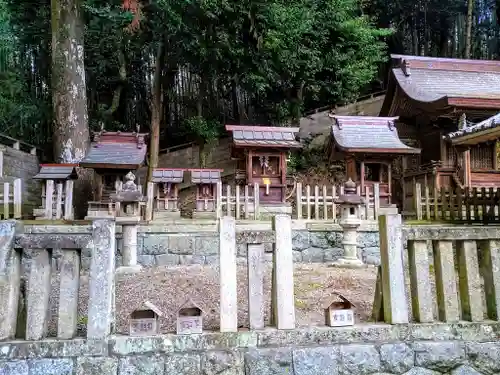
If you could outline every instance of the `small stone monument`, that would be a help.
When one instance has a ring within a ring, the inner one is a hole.
[[[357,239],[358,235],[357,230],[361,224],[361,220],[359,217],[359,206],[365,203],[364,198],[356,194],[356,184],[350,179],[345,183],[344,190],[344,194],[337,198],[334,202],[340,205],[341,215],[339,224],[343,230],[343,239],[342,244],[344,248],[344,255],[332,264],[335,266],[350,267],[356,268],[364,266],[363,262],[358,258],[357,253],[358,244]]]
[[[130,317],[129,334],[132,336],[150,335],[154,335],[159,333],[159,317],[163,316],[162,312],[155,305],[148,301],[144,302],[144,307],[136,310],[131,313]]]
[[[325,324],[332,327],[349,326],[354,325],[354,313],[353,309],[354,305],[343,296],[338,293],[334,293],[335,297],[335,300],[331,301],[324,307],[325,319]]]
[[[178,309],[177,316],[177,334],[182,335],[201,334],[203,330],[202,317],[203,319],[203,312],[190,298]]]
[[[142,268],[137,262],[137,235],[138,225],[141,219],[140,212],[140,203],[145,201],[146,199],[135,183],[135,176],[131,171],[124,177],[127,181],[123,184],[121,189],[111,196],[111,200],[120,204],[120,210],[117,212],[116,223],[122,226],[123,241],[122,244],[122,254],[123,266],[118,268],[116,272],[134,272],[138,271]]]

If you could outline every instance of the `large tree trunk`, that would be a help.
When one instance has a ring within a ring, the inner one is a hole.
[[[465,56],[463,56],[467,59],[471,58],[471,54],[472,34],[473,12],[473,10],[474,0],[468,0],[467,3],[467,13],[466,26],[465,47]]]
[[[59,163],[79,163],[86,154],[89,144],[89,134],[85,74],[83,36],[84,26],[80,11],[81,0],[51,0],[52,52],[52,88],[53,122],[53,136],[54,158]],[[90,172],[79,171],[79,178],[75,184],[75,197],[74,202],[86,202],[91,195]],[[85,204],[75,206],[75,217],[81,217],[85,214]]]
[[[147,179],[148,183],[152,177],[152,172],[154,168],[157,168],[159,156],[159,147],[160,125],[163,111],[162,100],[162,80],[165,56],[165,44],[162,39],[158,47],[155,66],[155,70],[153,80],[152,96],[151,115],[151,127],[150,142],[149,159]]]

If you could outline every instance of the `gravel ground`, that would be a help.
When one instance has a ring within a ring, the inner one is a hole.
[[[144,269],[140,273],[125,275],[117,275],[116,304],[117,333],[128,333],[128,318],[131,312],[140,307],[143,302],[150,301],[160,308],[164,315],[161,321],[161,333],[175,332],[176,313],[178,308],[190,296],[204,312],[204,330],[219,330],[219,276],[218,267],[212,266],[190,265],[192,266],[160,267]],[[297,326],[324,325],[323,305],[331,301],[336,291],[350,300],[356,307],[357,321],[362,322],[370,319],[376,280],[376,268],[350,269],[333,268],[323,264],[297,264],[295,268],[295,298]],[[238,287],[239,323],[242,328],[248,327],[247,293],[247,275],[246,266],[238,266]],[[79,327],[82,335],[85,331],[88,296],[88,276],[83,274],[81,281],[79,311]],[[58,279],[57,273],[53,279],[51,298],[51,317],[49,325],[50,336],[55,336],[58,301]],[[265,277],[266,324],[269,324],[269,314],[271,283],[271,266],[267,265]]]
[[[219,330],[219,276],[218,267],[212,266],[191,265],[187,266],[145,268],[141,272],[127,275],[117,275],[116,304],[116,333],[128,334],[128,318],[131,312],[140,307],[146,301],[152,302],[164,313],[164,317],[160,319],[161,333],[175,332],[176,315],[178,308],[190,297],[204,312],[204,330]],[[371,320],[377,272],[375,267],[356,269],[347,269],[330,267],[325,264],[296,264],[294,273],[296,318],[297,327],[324,325],[323,306],[333,300],[335,293],[340,293],[354,304],[357,322],[365,322]],[[248,328],[246,266],[240,265],[238,269],[238,300],[239,312],[238,320],[241,328]],[[88,275],[82,275],[81,280],[79,311],[79,335],[84,335],[87,318],[88,286]],[[58,276],[56,272],[53,279],[51,294],[51,317],[49,323],[49,336],[55,336],[58,301]],[[266,324],[269,324],[270,297],[271,285],[271,266],[267,265],[265,277]],[[438,317],[433,269],[431,264],[430,273],[431,292],[433,297],[434,317]],[[406,265],[406,287],[409,292],[408,269]],[[483,295],[483,311],[485,311],[485,303]],[[408,297],[409,310],[411,313],[410,300]],[[484,286],[482,279],[480,289]]]

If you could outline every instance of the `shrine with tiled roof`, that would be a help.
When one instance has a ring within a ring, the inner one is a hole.
[[[145,163],[147,151],[147,146],[146,141],[147,133],[133,132],[109,132],[102,129],[93,133],[93,140],[85,157],[80,163],[80,167],[93,169],[97,187],[94,193],[93,201],[89,202],[89,211],[88,216],[93,216],[108,212],[111,204],[110,195],[116,192],[117,187],[122,183],[126,174],[131,171],[135,172]]]
[[[399,116],[397,127],[401,137],[421,148],[422,152],[419,157],[408,156],[400,158],[395,166],[397,173],[396,179],[401,182],[402,195],[411,200],[415,184],[420,183],[430,189],[476,187],[490,186],[500,183],[500,178],[497,178],[496,153],[496,131],[483,129],[500,110],[500,61],[472,60],[399,55],[392,55],[392,66],[390,70],[387,91],[380,116]],[[462,128],[463,118],[467,118],[467,125]]]
[[[302,148],[301,144],[297,139],[298,128],[259,126],[226,125],[226,130],[231,133],[233,142],[232,155],[237,162],[236,181],[252,187],[256,183],[260,184],[259,200],[265,204],[285,204],[287,179],[286,173],[287,165],[287,155],[290,150]]]
[[[358,182],[362,190],[368,189],[373,191],[376,184],[380,187],[381,204],[391,204],[392,188],[391,190],[392,170],[391,165],[394,159],[401,155],[420,154],[420,149],[414,148],[405,144],[400,140],[396,126],[397,117],[340,116],[330,115],[333,122],[330,139],[328,146],[331,161],[345,160],[346,166],[346,177]]]

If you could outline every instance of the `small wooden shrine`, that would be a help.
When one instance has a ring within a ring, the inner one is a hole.
[[[334,123],[331,129],[331,135],[328,147],[331,161],[345,160],[346,166],[346,178],[355,181],[361,188],[362,193],[368,188],[372,195],[375,182],[379,184],[380,204],[390,205],[392,192],[391,183],[391,164],[396,157],[406,154],[418,154],[421,150],[405,145],[399,138],[395,123],[397,117],[337,116],[332,115]]]
[[[221,174],[223,170],[219,169],[190,169],[192,184],[196,185],[196,206],[193,214],[193,218],[215,218],[217,214],[216,210],[217,208],[217,184],[221,182]]]
[[[110,199],[110,195],[116,193],[120,184],[122,184],[125,176],[131,171],[135,171],[141,167],[145,161],[147,149],[146,141],[147,133],[129,132],[109,132],[102,130],[93,134],[93,141],[86,156],[80,163],[80,167],[94,169],[97,189],[94,192],[94,200],[89,203],[88,216],[94,216],[99,213],[104,214],[114,212],[113,204]]]
[[[178,202],[179,185],[183,182],[185,169],[167,168],[157,168],[153,170],[152,177],[152,181],[155,185],[155,204],[154,211],[155,209],[154,217],[155,219],[170,218],[180,218],[180,212]]]
[[[426,187],[432,192],[443,187],[454,190],[458,188],[471,187],[497,186],[500,181],[499,175],[490,172],[495,171],[494,143],[496,138],[493,134],[497,130],[485,130],[489,123],[497,121],[493,116],[500,111],[500,61],[453,59],[418,56],[392,55],[392,68],[389,74],[388,87],[380,116],[399,116],[398,129],[401,137],[411,141],[423,150],[418,158],[405,157],[397,167],[398,180],[403,181],[400,187],[405,200],[411,202],[414,188],[417,182]],[[483,128],[477,135],[471,134]]]
[[[180,306],[177,312],[177,334],[181,335],[202,334],[203,330],[203,310],[190,298]]]
[[[261,206],[284,205],[286,198],[287,176],[287,157],[290,150],[302,148],[301,144],[296,138],[299,128],[253,126],[231,125],[226,125],[226,130],[232,133],[233,145],[232,156],[237,162],[237,175],[242,183],[253,187],[255,183],[259,184],[259,197]]]
[[[78,177],[76,169],[77,164],[41,164],[39,173],[32,179],[44,181],[42,184],[42,204],[40,208],[34,209],[33,216],[37,219],[59,219],[74,220],[73,195],[73,186],[74,182]]]
[[[158,307],[149,301],[144,301],[143,306],[135,310],[130,314],[129,325],[129,334],[133,336],[154,335],[159,333],[160,324],[159,323],[159,318],[164,316]]]

